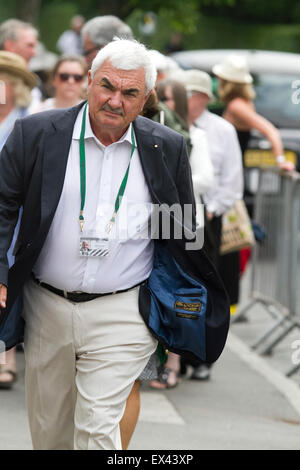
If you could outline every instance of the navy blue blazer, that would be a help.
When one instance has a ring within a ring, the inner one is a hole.
[[[18,120],[0,155],[0,282],[8,286],[7,308],[0,313],[0,325],[7,320],[9,312],[23,285],[29,277],[49,231],[62,191],[74,124],[83,103],[70,109],[47,111]],[[193,208],[193,226],[195,222],[195,206],[190,168],[184,138],[169,128],[139,116],[133,123],[142,167],[154,204],[180,205],[191,204]],[[226,292],[216,270],[202,249],[186,251],[184,238],[179,240],[172,237],[164,242],[183,270],[206,284],[208,288],[209,306],[206,324],[212,323],[208,333],[213,335],[213,341],[222,348],[225,343],[229,322],[229,306]],[[9,270],[6,254],[11,242],[20,206],[24,206],[18,239],[15,248],[15,263]]]

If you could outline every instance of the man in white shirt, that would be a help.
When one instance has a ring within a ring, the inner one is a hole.
[[[84,24],[85,20],[83,16],[79,15],[75,15],[71,20],[71,29],[63,32],[59,38],[57,42],[56,46],[61,55],[68,54],[76,54],[81,55],[83,51],[82,52],[82,47],[81,30]]]
[[[205,71],[193,70],[181,71],[177,78],[185,85],[188,96],[189,119],[191,124],[202,129],[206,132],[211,159],[214,171],[214,185],[204,196],[207,220],[205,248],[210,247],[209,253],[215,264],[219,269],[220,265],[219,247],[220,249],[222,222],[222,215],[234,205],[235,201],[241,199],[243,194],[243,171],[241,150],[235,128],[227,121],[221,117],[209,111],[207,107],[210,102],[214,100],[211,78]],[[209,378],[209,369],[203,364],[194,370],[192,378],[201,380]]]
[[[212,188],[205,194],[204,199],[206,207],[206,213],[207,219],[210,223],[214,238],[214,242],[215,246],[213,256],[215,264],[218,265],[221,230],[222,215],[234,205],[235,201],[242,198],[243,190],[243,179],[242,156],[240,147],[236,131],[230,123],[221,117],[207,110],[208,103],[214,100],[212,89],[212,84],[210,76],[205,72],[197,70],[189,70],[187,71],[181,71],[177,78],[185,85],[187,91],[188,97],[189,119],[191,124],[202,129],[206,132],[211,159],[214,171],[214,183]]]
[[[35,164],[36,169],[42,161],[48,183],[43,183],[41,208],[35,210],[31,203],[31,213],[42,214],[41,218],[48,221],[52,195],[57,194],[46,236],[31,268],[34,279],[28,282],[24,290],[25,346],[27,400],[31,433],[34,449],[73,449],[73,442],[76,449],[121,449],[119,423],[124,411],[126,400],[134,382],[146,365],[157,344],[140,315],[138,305],[139,285],[149,277],[153,264],[153,239],[141,235],[150,222],[151,196],[142,170],[136,135],[132,122],[139,115],[150,92],[155,84],[156,72],[143,45],[128,41],[115,41],[97,56],[89,73],[88,86],[88,102],[66,111],[59,125],[59,111],[49,111],[45,121],[47,128],[53,117],[60,139],[57,143],[48,135],[54,128],[42,131],[47,145]],[[0,286],[1,308],[6,304],[6,288],[3,282]],[[63,124],[75,115],[74,125],[67,131]],[[141,217],[132,209],[133,201],[140,210]],[[63,160],[66,170],[56,171]],[[28,170],[22,168],[20,175],[22,180]],[[32,187],[34,192],[39,184],[36,180]],[[70,143],[62,150],[64,140]],[[17,177],[11,183],[18,186]],[[51,173],[56,172],[51,184]],[[33,198],[39,205],[39,196]],[[31,237],[44,238],[32,233]],[[25,201],[24,208],[25,218],[27,210]],[[9,283],[9,291],[15,282]],[[25,245],[30,250],[31,242]],[[69,146],[67,159],[65,153]],[[24,270],[27,263],[22,263]]]
[[[150,220],[151,202],[160,205],[187,205],[192,208],[192,221],[194,226],[195,217],[192,181],[184,137],[168,128],[139,116],[156,80],[156,71],[144,46],[136,42],[117,39],[101,50],[93,62],[88,78],[88,102],[66,110],[53,110],[18,120],[0,155],[0,325],[9,320],[9,309],[24,284],[25,351],[27,402],[34,449],[122,449],[119,424],[124,412],[127,396],[158,345],[140,314],[140,307],[148,301],[139,285],[148,278],[153,267],[155,241],[146,235]],[[211,288],[208,316],[212,311],[211,305],[224,314],[224,321],[206,342],[206,346],[223,348],[228,328],[227,302],[217,276],[201,250],[184,251],[184,240],[174,240],[175,235],[163,241],[171,253],[175,251],[183,270],[196,271]],[[16,263],[8,270],[6,255],[21,204],[23,211],[18,240],[15,247]]]
[[[241,198],[243,193],[243,175],[241,150],[236,132],[233,126],[221,117],[209,111],[207,107],[209,103],[213,98],[211,79],[207,73],[197,70],[190,70],[180,73],[179,78],[182,80],[186,87],[188,95],[189,117],[190,123],[206,131],[212,163],[213,163],[215,180],[213,187],[206,193],[205,200],[208,220],[210,220],[214,217],[219,217],[233,206],[236,200]]]

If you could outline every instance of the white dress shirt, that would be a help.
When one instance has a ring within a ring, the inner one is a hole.
[[[214,185],[214,171],[210,156],[206,132],[204,130],[192,125],[189,129],[192,146],[189,160],[191,168],[192,174],[193,187],[196,205],[196,220],[198,228],[204,226],[203,200],[201,200],[201,196],[203,197],[206,192]]]
[[[206,131],[212,164],[214,169],[214,185],[204,196],[207,210],[214,213],[219,216],[226,212],[234,205],[235,201],[242,198],[243,192],[243,178],[242,155],[236,131],[234,127],[227,121],[221,117],[206,110],[196,119],[195,125]]]
[[[79,143],[83,111],[82,107],[75,122],[62,194],[43,248],[33,270],[36,277],[41,281],[67,291],[80,291],[90,293],[102,293],[125,289],[134,286],[149,277],[153,264],[153,242],[147,235],[151,210],[151,197],[143,174],[138,151],[136,146],[132,157],[126,189],[117,215],[116,222],[110,234],[109,255],[105,257],[81,257],[79,253],[80,237],[93,233],[101,238],[106,236],[105,230],[112,215],[117,194],[129,162],[131,150],[131,124],[120,140],[106,147],[97,139],[92,130],[87,108],[85,140],[86,166],[86,197],[84,211],[84,232],[80,233],[79,216],[81,198],[80,192]]]

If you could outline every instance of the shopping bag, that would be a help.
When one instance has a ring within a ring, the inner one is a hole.
[[[220,254],[222,255],[243,249],[244,248],[250,248],[254,246],[255,240],[250,219],[245,204],[243,200],[238,200],[230,210],[223,215],[222,220],[222,230],[220,250]]]

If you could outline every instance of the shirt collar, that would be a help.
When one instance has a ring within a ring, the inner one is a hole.
[[[75,122],[73,133],[73,139],[78,140],[80,139],[82,120],[84,110],[84,106],[83,106],[79,113]],[[85,139],[92,138],[98,143],[103,146],[103,145],[98,139],[93,132],[92,128],[91,127],[89,115],[89,108],[87,105],[86,122],[85,135]],[[132,127],[132,123],[131,122],[128,128],[123,135],[116,143],[128,142],[131,146],[132,143],[131,138]]]
[[[85,106],[84,105],[78,114],[78,115],[74,125],[73,135],[72,138],[76,140],[79,140],[80,138],[82,122],[82,119]],[[96,138],[92,130],[89,117],[89,109],[87,105],[86,120],[85,135],[85,139],[90,138]]]
[[[195,121],[196,124],[201,125],[201,123],[204,123],[207,118],[208,114],[208,110],[206,108],[201,114]]]

